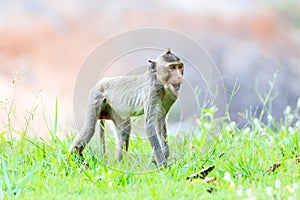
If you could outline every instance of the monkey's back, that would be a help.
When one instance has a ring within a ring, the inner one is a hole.
[[[138,116],[144,114],[144,101],[146,100],[148,93],[149,83],[150,82],[146,80],[150,78],[148,74],[144,74],[139,76],[135,76],[115,77],[105,78],[99,81],[96,87],[103,96],[107,104],[117,113],[123,118],[127,118],[131,116]]]

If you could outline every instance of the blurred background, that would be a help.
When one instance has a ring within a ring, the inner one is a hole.
[[[230,110],[233,119],[242,124],[243,120],[238,113],[250,108],[262,107],[256,90],[263,94],[268,91],[275,72],[278,72],[273,93],[276,97],[272,105],[272,115],[278,119],[287,105],[294,107],[300,94],[300,2],[296,0],[288,0],[284,1],[276,0],[271,1],[253,0],[233,0],[223,1],[219,0],[205,1],[193,0],[189,1],[177,0],[153,1],[148,0],[120,1],[72,0],[58,1],[23,0],[0,0],[0,99],[3,107],[10,105],[6,99],[11,99],[14,91],[12,84],[13,72],[17,71],[27,81],[19,86],[15,100],[17,114],[14,118],[17,124],[21,126],[24,121],[24,115],[28,115],[36,94],[41,90],[42,102],[36,110],[36,114],[32,120],[33,125],[29,135],[46,135],[44,117],[52,124],[56,97],[59,103],[59,126],[67,130],[72,130],[73,116],[73,91],[77,75],[84,60],[96,46],[116,34],[133,29],[147,27],[160,27],[178,31],[194,39],[206,49],[220,70],[226,87],[231,91],[236,80],[240,86],[239,90],[232,103]],[[0,122],[6,121],[7,115],[2,108],[0,112]]]

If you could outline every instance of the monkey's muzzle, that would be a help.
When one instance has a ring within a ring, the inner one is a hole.
[[[181,85],[180,83],[173,83],[172,86],[177,90],[179,90]]]

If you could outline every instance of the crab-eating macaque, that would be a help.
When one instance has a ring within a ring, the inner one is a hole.
[[[129,140],[131,128],[130,116],[145,115],[145,121],[144,125],[146,134],[154,154],[155,161],[158,166],[167,166],[167,159],[169,156],[169,148],[167,142],[166,121],[166,117],[171,107],[177,99],[179,90],[183,80],[184,65],[182,61],[168,49],[164,53],[158,56],[155,61],[149,60],[149,64],[148,71],[142,75],[136,76],[127,76],[121,77],[105,78],[99,81],[94,88],[90,91],[87,110],[84,125],[72,144],[70,148],[70,153],[76,153],[82,156],[82,152],[84,148],[89,142],[95,131],[95,126],[98,119],[100,120],[100,144],[102,153],[106,152],[105,151],[104,120],[113,120],[117,131],[116,145],[117,159],[122,160],[123,156],[122,154],[123,150],[127,151],[129,146]]]

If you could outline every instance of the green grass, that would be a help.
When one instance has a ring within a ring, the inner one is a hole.
[[[215,122],[203,119],[199,125],[202,135],[198,136],[193,135],[188,138],[179,137],[179,133],[170,137],[171,151],[173,161],[167,169],[156,169],[153,164],[149,164],[145,167],[146,162],[142,162],[143,158],[152,157],[148,154],[139,157],[139,153],[146,150],[142,147],[150,148],[148,143],[140,139],[134,139],[131,143],[131,150],[122,163],[113,162],[114,158],[109,158],[109,164],[105,164],[105,158],[99,159],[93,152],[94,147],[90,147],[90,150],[85,151],[86,163],[90,165],[88,169],[74,158],[68,155],[67,151],[71,138],[62,141],[55,135],[48,141],[41,141],[24,137],[20,140],[9,140],[5,138],[6,131],[0,134],[0,163],[1,167],[0,178],[0,195],[5,199],[17,198],[24,199],[112,199],[119,198],[142,199],[207,199],[249,198],[264,199],[269,198],[280,199],[297,198],[300,194],[300,165],[294,160],[299,156],[300,126],[291,126],[287,120],[283,120],[277,125],[273,123],[273,128],[258,121],[242,129],[238,129],[233,122],[222,122],[221,129],[217,132]],[[186,180],[186,177],[209,165],[215,165],[215,169],[207,176],[217,178],[217,183],[207,183],[201,179],[195,179],[191,182]],[[273,172],[265,172],[268,168],[279,161],[282,165]],[[108,155],[113,157],[113,152],[109,150]],[[130,155],[134,155],[134,160],[130,159]],[[207,192],[213,187],[213,192]],[[213,122],[213,126],[206,126]]]
[[[47,125],[49,132],[49,140],[42,140],[26,136],[26,131],[29,124],[29,118],[26,118],[26,129],[22,129],[20,139],[14,139],[9,131],[14,131],[13,120],[10,110],[6,110],[9,119],[4,129],[0,133],[0,199],[126,199],[244,199],[297,199],[300,195],[300,164],[298,160],[300,147],[300,128],[299,105],[293,109],[287,108],[282,119],[275,121],[265,109],[261,118],[256,118],[251,115],[244,115],[249,118],[245,127],[239,129],[229,116],[225,119],[214,119],[215,109],[201,109],[198,129],[193,133],[185,133],[179,132],[170,136],[169,140],[171,151],[170,165],[165,169],[157,169],[152,163],[152,157],[149,143],[138,137],[130,140],[130,150],[122,162],[116,162],[114,156],[114,138],[107,134],[108,153],[103,157],[99,157],[97,153],[98,149],[96,145],[90,145],[84,153],[85,159],[83,164],[79,159],[69,155],[67,150],[73,138],[60,139],[57,134],[59,131],[57,125],[58,101],[56,100],[54,123],[53,127]],[[216,167],[207,176],[214,177],[217,181],[209,182],[203,179],[185,180],[189,176],[212,164]],[[267,170],[276,163],[282,164],[273,171]],[[267,114],[267,122],[263,123],[261,119]],[[35,112],[29,112],[31,117]],[[35,110],[36,106],[31,109]]]

